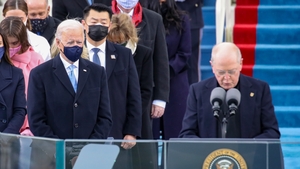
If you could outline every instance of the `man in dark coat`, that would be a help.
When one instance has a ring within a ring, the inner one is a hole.
[[[152,48],[153,62],[153,75],[154,82],[152,107],[151,114],[148,115],[153,118],[157,118],[161,117],[164,113],[165,106],[169,99],[169,89],[170,91],[169,81],[170,77],[169,72],[169,67],[167,49],[166,45],[165,34],[162,18],[159,14],[142,7],[138,1],[139,0],[112,0],[112,9],[114,13],[120,13],[118,12],[126,13],[131,16],[134,23],[138,31],[139,44]],[[151,133],[146,133],[148,138],[152,138]]]
[[[33,69],[30,74],[28,89],[28,117],[31,130],[35,136],[64,139],[107,139],[112,126],[112,120],[106,74],[104,68],[85,59],[81,58],[84,42],[84,33],[82,25],[78,21],[72,20],[65,20],[58,26],[56,34],[55,45],[60,51],[59,55],[45,63]],[[47,167],[55,164],[54,158],[55,149],[55,145],[43,144],[43,142],[32,142],[32,159],[35,159],[35,163],[31,163],[31,168]]]
[[[111,0],[52,0],[52,16],[60,20],[64,20],[68,18],[82,18],[83,16],[83,11],[85,7],[94,3],[100,3],[104,4],[108,6],[111,6]]]
[[[32,30],[35,34],[40,35],[47,39],[47,40],[50,46],[51,45],[55,36],[55,34],[57,27],[60,23],[61,21],[49,15],[50,9],[50,7],[47,0],[38,0],[40,1],[32,0],[26,0],[26,1],[28,8],[28,18],[29,18],[31,22]]]
[[[210,102],[210,96],[213,89],[217,87],[220,87],[226,90],[233,88],[239,89],[241,95],[240,103],[236,112],[235,115],[228,118],[228,123],[226,137],[229,138],[255,138],[276,139],[280,138],[280,134],[277,120],[275,114],[269,85],[265,82],[240,74],[242,67],[242,59],[240,51],[238,47],[232,43],[227,42],[216,45],[213,49],[212,53],[211,64],[215,77],[210,78],[201,82],[191,85],[188,98],[186,111],[179,137],[183,137],[188,138],[192,137],[201,138],[221,138],[221,122],[215,118],[212,112],[212,106]],[[227,114],[228,106],[222,106],[221,109],[224,113],[220,113],[220,116]]]

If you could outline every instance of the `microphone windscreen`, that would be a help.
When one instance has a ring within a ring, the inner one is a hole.
[[[210,102],[213,106],[214,104],[215,103],[213,102],[218,101],[220,105],[222,105],[225,99],[226,92],[223,88],[219,87],[217,87],[213,89],[210,96]]]
[[[231,105],[232,103],[236,104],[237,107],[240,103],[241,95],[240,91],[235,88],[232,88],[228,90],[226,96],[226,101],[227,105]]]

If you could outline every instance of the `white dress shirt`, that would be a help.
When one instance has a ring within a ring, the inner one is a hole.
[[[106,41],[104,41],[104,43],[96,47],[91,44],[87,41],[86,40],[86,45],[89,52],[89,59],[92,63],[93,61],[93,57],[94,53],[92,49],[95,48],[96,48],[100,49],[97,55],[98,55],[101,65],[101,66],[105,68],[106,64],[106,52],[105,54],[106,48]]]

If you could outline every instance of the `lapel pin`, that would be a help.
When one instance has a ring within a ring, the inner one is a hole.
[[[85,72],[87,72],[87,70],[85,69],[82,70]]]
[[[250,97],[253,97],[254,95],[254,93],[252,91],[250,94]]]
[[[111,55],[111,59],[116,59],[115,55]]]

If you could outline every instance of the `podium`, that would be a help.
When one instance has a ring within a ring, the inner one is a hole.
[[[166,168],[179,169],[185,168],[194,169],[284,169],[283,157],[279,140],[243,139],[196,139],[192,138],[184,139],[186,138],[181,139],[175,138],[177,139],[171,139],[167,144],[166,164]]]

